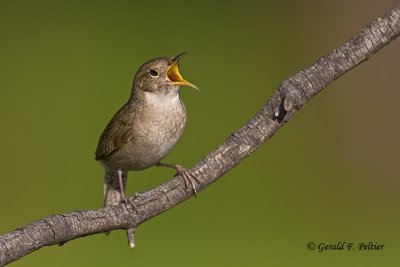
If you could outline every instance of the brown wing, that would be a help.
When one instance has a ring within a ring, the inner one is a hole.
[[[101,160],[106,158],[118,150],[129,141],[132,134],[132,123],[134,115],[134,110],[132,105],[126,104],[116,113],[107,126],[100,137],[96,151],[95,158],[97,160]]]

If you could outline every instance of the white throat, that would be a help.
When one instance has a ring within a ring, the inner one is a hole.
[[[145,100],[146,103],[155,106],[162,108],[163,107],[167,108],[169,107],[173,107],[177,104],[180,103],[179,94],[179,93],[172,92],[167,94],[158,94],[149,92],[145,92],[144,96]]]

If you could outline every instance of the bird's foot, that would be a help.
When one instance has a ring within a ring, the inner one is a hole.
[[[122,203],[126,204],[128,200],[127,199],[125,195],[123,194],[121,194],[120,201],[120,203]]]
[[[135,194],[134,192],[133,199],[128,200],[127,198],[126,200],[127,204],[128,202],[136,212],[138,215],[139,213],[139,209],[137,203],[141,201],[141,196],[140,194],[136,192]]]
[[[200,182],[197,178],[197,177],[190,173],[182,166],[177,164],[175,164],[177,165],[159,162],[158,163],[154,165],[158,166],[176,169],[178,175],[182,176],[183,179],[187,190],[190,186],[193,191],[195,197],[197,197],[197,186]]]
[[[137,200],[141,200],[142,198],[141,194],[139,192],[135,192],[133,195],[134,199]]]
[[[125,195],[123,191],[121,191],[120,202],[118,203],[121,203],[125,205],[130,204],[130,202],[129,202],[127,197]]]
[[[175,165],[176,170],[178,175],[182,176],[183,179],[185,183],[186,188],[187,190],[190,186],[196,198],[197,196],[197,186],[200,182],[197,178],[186,170],[183,166],[179,165]]]

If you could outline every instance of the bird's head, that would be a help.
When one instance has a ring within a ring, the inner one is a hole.
[[[163,57],[154,59],[147,62],[140,67],[136,74],[133,85],[133,90],[140,90],[155,93],[161,94],[178,93],[181,86],[188,86],[198,90],[197,86],[187,81],[183,78],[179,72],[179,62],[182,57],[187,52],[184,52],[175,57]]]

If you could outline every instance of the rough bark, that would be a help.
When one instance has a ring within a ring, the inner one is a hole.
[[[225,142],[190,169],[189,171],[199,179],[199,191],[204,189],[238,164],[264,142],[270,138],[301,109],[303,105],[333,81],[371,56],[400,35],[400,5],[381,17],[374,21],[343,45],[321,58],[311,65],[284,81],[266,102],[260,111],[246,124],[227,138]],[[164,184],[130,198],[127,202],[113,207],[49,216],[26,226],[17,229],[0,237],[0,266],[5,265],[45,246],[64,243],[76,238],[117,229],[128,229],[133,238],[133,230],[147,220],[171,208],[192,196],[193,192],[186,189],[182,177],[178,176]]]

